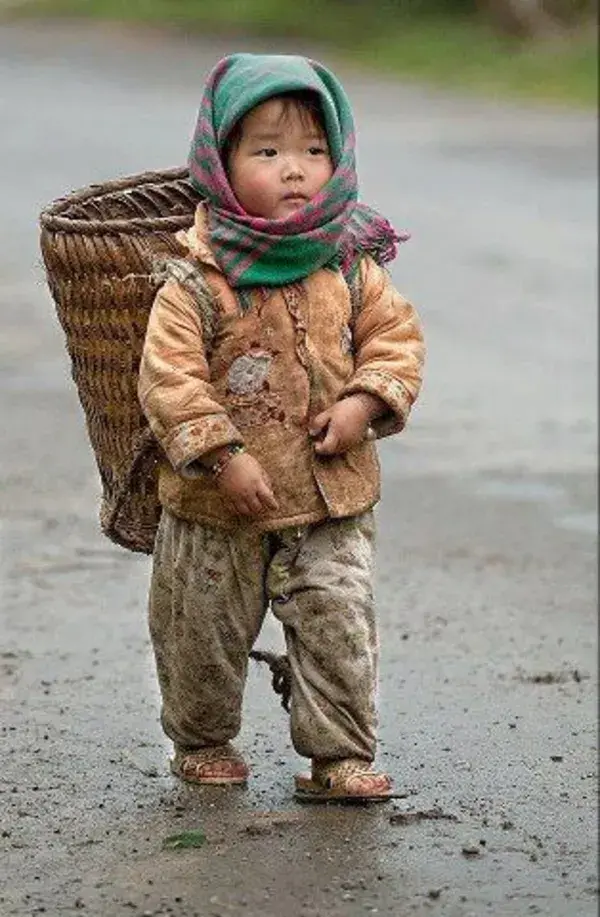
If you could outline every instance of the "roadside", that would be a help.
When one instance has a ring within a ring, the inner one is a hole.
[[[276,42],[278,49],[288,41],[315,42],[348,65],[415,82],[497,98],[508,98],[591,108],[597,104],[598,92],[597,29],[595,21],[566,33],[526,42],[497,34],[476,19],[455,15],[410,15],[389,4],[375,10],[367,3],[349,3],[342,8],[331,3],[282,4],[279,0],[248,0],[243,4],[195,0],[140,0],[132,5],[117,0],[43,0],[4,0],[4,15],[13,16],[81,17],[114,22],[126,22],[178,31],[195,32],[200,38],[211,34],[221,37],[245,35]]]

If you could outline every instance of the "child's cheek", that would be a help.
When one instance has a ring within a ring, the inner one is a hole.
[[[264,208],[269,208],[273,194],[273,182],[269,180],[268,175],[255,175],[247,178],[244,187],[244,198],[246,205],[246,209],[255,213],[261,213]]]
[[[273,181],[267,170],[265,170],[253,174],[249,179],[249,188],[253,197],[260,197],[272,192]]]

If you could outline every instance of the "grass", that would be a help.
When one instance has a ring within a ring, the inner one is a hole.
[[[177,29],[196,30],[200,34],[241,34],[310,40],[336,49],[340,56],[356,64],[403,78],[455,89],[468,90],[493,96],[589,107],[596,107],[598,94],[597,30],[591,27],[541,41],[524,43],[501,37],[471,18],[419,16],[403,13],[375,0],[297,0],[290,2],[283,0],[25,0],[18,5],[20,15],[59,15],[164,25]]]

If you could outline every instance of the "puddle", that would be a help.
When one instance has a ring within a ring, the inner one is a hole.
[[[598,516],[595,511],[569,512],[569,498],[565,489],[560,486],[534,480],[518,479],[513,480],[503,479],[490,479],[480,483],[476,488],[475,492],[480,496],[504,499],[519,502],[525,502],[552,505],[555,511],[553,515],[553,521],[556,527],[588,535],[598,535]]]
[[[562,528],[587,534],[598,535],[598,517],[596,513],[590,512],[588,513],[576,513],[567,515],[560,517],[556,520],[556,524]]]
[[[475,491],[480,495],[504,498],[511,500],[531,502],[552,502],[564,499],[566,495],[564,489],[558,486],[544,483],[540,481],[491,479],[480,484]]]

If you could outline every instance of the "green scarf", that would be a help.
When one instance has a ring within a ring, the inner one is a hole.
[[[321,65],[301,56],[237,54],[222,59],[210,74],[205,87],[189,159],[190,179],[206,201],[211,248],[232,287],[279,286],[301,280],[323,266],[340,267],[347,275],[351,273],[361,255],[368,251],[380,264],[392,260],[396,256],[397,243],[409,237],[405,234],[399,236],[387,221],[373,210],[357,202],[358,191],[355,161],[355,138],[353,117],[347,96],[335,76]],[[234,125],[254,107],[272,97],[297,90],[312,90],[321,102],[334,169],[332,177],[318,195],[285,220],[271,220],[250,216],[243,210],[232,192],[221,157],[224,144]]]

